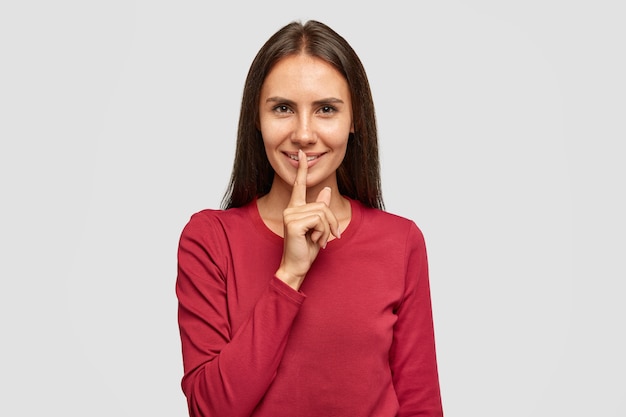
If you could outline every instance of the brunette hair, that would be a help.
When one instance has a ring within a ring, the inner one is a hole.
[[[346,79],[351,93],[354,133],[350,135],[344,160],[337,170],[338,190],[341,194],[359,201],[369,207],[385,209],[382,197],[376,121],[373,101],[366,73],[358,56],[345,39],[325,24],[310,19],[305,24],[295,21],[288,24],[271,36],[261,48],[252,62],[245,82],[239,120],[234,164],[229,184],[222,202],[222,208],[240,207],[269,192],[275,174],[267,158],[261,134],[258,127],[260,93],[264,80],[276,63],[283,58],[301,53],[322,59],[336,68]]]

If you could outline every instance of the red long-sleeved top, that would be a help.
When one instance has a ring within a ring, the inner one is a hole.
[[[426,250],[423,237],[417,226],[410,220],[371,208],[351,199],[352,219],[341,238],[331,241],[318,255],[298,292],[274,276],[282,256],[283,239],[264,226],[255,202],[240,208],[225,210],[205,210],[193,215],[181,234],[179,247],[176,291],[179,301],[179,321],[184,367],[182,388],[187,398],[190,417],[321,417],[366,417],[443,416],[435,352]]]

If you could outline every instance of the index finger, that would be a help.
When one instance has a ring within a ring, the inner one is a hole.
[[[308,166],[308,162],[306,158],[306,154],[300,149],[298,151],[298,156],[299,162],[295,181],[293,185],[292,192],[289,204],[290,207],[301,206],[306,204],[306,182]]]

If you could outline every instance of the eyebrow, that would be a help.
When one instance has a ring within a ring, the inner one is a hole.
[[[312,103],[315,105],[330,104],[342,104],[345,102],[338,98],[333,97],[323,98],[325,99],[316,100]],[[296,106],[295,102],[286,98],[277,96],[266,99],[266,103],[283,103],[287,104],[291,106]]]

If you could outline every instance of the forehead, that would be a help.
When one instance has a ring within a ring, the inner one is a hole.
[[[348,84],[344,76],[332,65],[320,58],[304,54],[286,56],[279,60],[272,68],[264,80],[262,88],[262,92],[274,94],[278,94],[282,91],[298,91],[303,92],[308,90],[319,91],[321,95],[333,92],[334,94],[349,95],[349,89]]]

